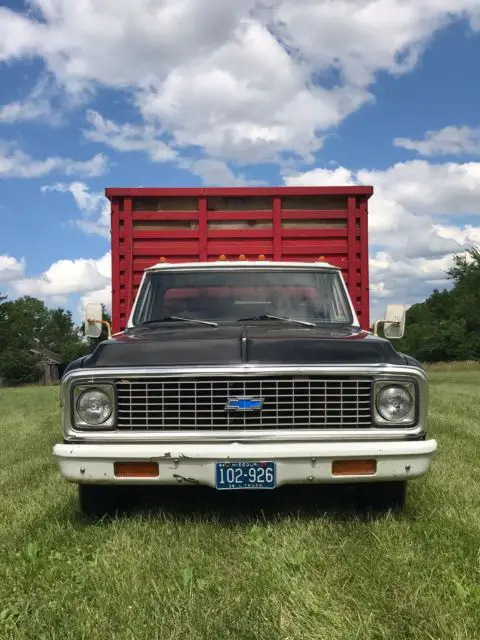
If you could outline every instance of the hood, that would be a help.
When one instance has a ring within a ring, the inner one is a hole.
[[[233,366],[241,364],[275,365],[370,364],[374,363],[405,364],[405,360],[393,347],[389,341],[374,336],[355,327],[301,327],[297,325],[268,326],[256,324],[250,325],[212,327],[196,325],[167,326],[132,329],[98,345],[95,351],[83,361],[83,367],[192,366]]]

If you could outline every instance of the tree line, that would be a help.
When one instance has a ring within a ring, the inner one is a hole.
[[[436,290],[423,302],[414,305],[407,311],[405,335],[403,339],[395,342],[395,346],[398,350],[413,356],[423,362],[436,362],[462,360],[480,360],[480,251],[476,248],[468,251],[466,255],[461,254],[454,257],[454,265],[445,273],[452,282],[452,289]]]
[[[49,309],[43,301],[29,295],[13,300],[8,300],[7,296],[0,294],[0,377],[6,384],[13,385],[37,383],[41,376],[42,354],[47,350],[54,353],[60,361],[60,373],[71,360],[91,352],[98,342],[106,338],[106,331],[99,339],[93,340],[84,338],[83,327],[76,325],[73,321],[71,312],[62,308]],[[108,314],[104,314],[104,319],[111,321]]]

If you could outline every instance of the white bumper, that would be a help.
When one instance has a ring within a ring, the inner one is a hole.
[[[215,486],[215,462],[257,461],[272,461],[276,463],[276,485],[351,482],[372,482],[376,481],[409,479],[421,476],[427,473],[437,449],[437,442],[431,439],[424,441],[326,443],[230,443],[169,445],[165,444],[58,444],[53,448],[61,474],[65,479],[77,483],[106,484],[155,484],[159,485],[192,484]],[[150,461],[159,463],[158,477],[142,478],[119,478],[114,475],[114,463],[123,461]],[[362,459],[376,459],[376,474],[367,476],[333,476],[332,463],[337,460]]]

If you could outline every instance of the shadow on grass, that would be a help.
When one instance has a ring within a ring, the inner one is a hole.
[[[116,487],[112,495],[115,507],[109,515],[101,519],[107,523],[113,516],[122,519],[140,516],[156,517],[183,522],[203,522],[210,521],[234,524],[264,521],[279,521],[283,519],[296,518],[315,520],[322,518],[337,521],[359,520],[369,521],[383,516],[389,510],[375,502],[375,485],[339,485],[293,486],[282,487],[273,491],[248,490],[236,491],[219,491],[206,487],[189,486],[175,487]],[[396,517],[412,519],[415,515],[414,510],[407,505],[402,512],[395,513]],[[74,516],[77,522],[84,522],[89,519],[82,515],[77,505]]]

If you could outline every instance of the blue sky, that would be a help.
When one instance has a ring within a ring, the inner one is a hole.
[[[480,2],[473,0],[272,0],[267,7],[256,0],[228,3],[218,0],[139,0],[135,3],[105,0],[92,4],[85,0],[33,0],[29,3],[12,0],[0,3],[0,252],[0,289],[13,297],[24,294],[37,295],[50,304],[63,304],[77,314],[88,298],[109,304],[109,238],[103,191],[107,186],[181,186],[246,184],[374,184],[370,221],[370,257],[373,315],[377,316],[389,300],[409,304],[424,298],[434,287],[446,285],[445,273],[454,255],[480,242],[478,194],[480,190],[480,125],[479,118]]]

